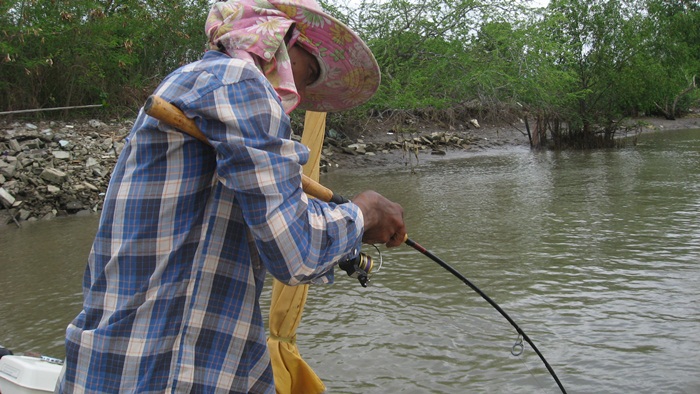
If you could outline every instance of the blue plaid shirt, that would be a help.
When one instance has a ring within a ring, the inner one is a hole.
[[[334,262],[351,257],[359,250],[364,222],[358,207],[351,203],[336,206],[307,198],[301,188],[301,165],[308,160],[308,149],[290,139],[290,121],[270,84],[253,65],[211,50],[199,61],[183,67],[168,76],[155,93],[183,110],[188,117],[193,118],[212,144],[213,148],[140,112],[114,170],[85,274],[83,309],[66,330],[66,370],[59,386],[64,392],[189,392],[275,393],[259,299],[266,271],[285,284],[332,283]]]

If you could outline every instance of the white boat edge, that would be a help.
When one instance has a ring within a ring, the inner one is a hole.
[[[58,379],[62,370],[63,360],[45,356],[15,355],[11,352],[0,346],[0,385],[0,394],[36,394],[53,393]]]

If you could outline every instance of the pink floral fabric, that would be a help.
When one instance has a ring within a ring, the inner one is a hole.
[[[379,68],[370,50],[358,36],[343,24],[323,12],[315,0],[231,0],[214,4],[207,19],[205,30],[212,48],[222,45],[230,56],[255,63],[273,85],[282,100],[286,113],[297,107],[322,112],[338,111],[352,108],[367,102],[376,91],[380,82]],[[320,77],[314,84],[307,87],[306,95],[302,104],[295,86],[287,48],[296,43],[317,57],[321,69]],[[290,43],[285,43],[285,36],[293,25]]]

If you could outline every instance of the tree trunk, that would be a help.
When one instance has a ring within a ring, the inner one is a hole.
[[[688,94],[697,88],[696,81],[696,76],[694,75],[689,83],[689,86],[679,93],[674,99],[669,109],[669,106],[668,102],[666,102],[663,107],[657,103],[655,103],[656,107],[661,110],[667,120],[675,120],[677,113],[677,105],[681,98]]]

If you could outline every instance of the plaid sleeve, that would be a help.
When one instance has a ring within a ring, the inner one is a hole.
[[[291,285],[313,281],[325,283],[333,281],[333,263],[352,256],[359,252],[363,228],[363,220],[359,208],[353,203],[338,205],[308,199],[301,187],[301,167],[308,159],[308,148],[290,139],[291,130],[290,119],[284,112],[273,89],[256,78],[248,78],[233,84],[225,85],[200,98],[191,112],[199,114],[200,127],[217,151],[217,173],[219,180],[225,187],[233,190],[246,222],[251,229],[258,251],[267,270],[278,280]]]

